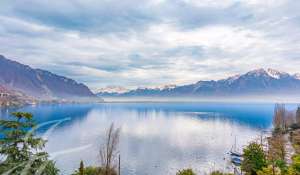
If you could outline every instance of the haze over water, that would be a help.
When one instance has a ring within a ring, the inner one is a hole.
[[[274,104],[261,104],[199,103],[102,103],[104,104],[66,105],[52,105],[30,106],[17,110],[32,112],[39,123],[56,120],[65,119],[62,123],[57,126],[48,136],[48,141],[46,149],[55,160],[62,174],[71,174],[74,170],[78,168],[80,160],[84,161],[86,165],[96,165],[100,161],[98,157],[99,148],[104,140],[105,133],[110,124],[114,123],[116,127],[121,127],[120,149],[121,159],[121,173],[125,175],[156,175],[175,174],[178,169],[187,168],[192,168],[200,174],[214,170],[219,170],[230,171],[231,167],[226,158],[228,152],[234,144],[236,137],[237,147],[241,150],[243,146],[259,137],[262,131],[269,130],[272,126],[272,119]],[[39,134],[43,135],[48,128],[44,127],[39,130]],[[7,116],[11,111],[2,110],[2,117]],[[289,109],[296,105],[287,105]]]

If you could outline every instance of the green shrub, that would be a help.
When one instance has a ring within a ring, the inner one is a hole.
[[[283,160],[276,160],[275,162],[275,166],[279,168],[281,172],[281,174],[287,174],[288,168],[287,163]]]
[[[223,173],[219,171],[215,171],[209,174],[212,175],[232,175],[234,174],[228,173]]]
[[[300,175],[300,155],[297,155],[293,157],[293,162],[290,166],[288,170],[288,174],[291,175]]]
[[[267,166],[267,161],[266,156],[261,145],[258,144],[254,142],[251,142],[243,151],[243,159],[241,167],[244,172],[246,172],[247,175],[256,175],[257,172],[261,170],[265,167]]]
[[[82,162],[81,160],[79,169],[75,171],[72,175],[117,175],[116,171],[112,169],[111,169],[107,171],[106,172],[104,168],[94,167],[92,166],[84,167],[83,160]]]
[[[101,170],[99,169],[101,168],[96,167],[88,166],[90,167],[86,167],[82,169],[83,171],[78,170],[73,173],[72,175],[100,175]],[[82,173],[84,174],[81,174]]]
[[[184,170],[180,170],[175,174],[178,175],[196,175],[196,173],[194,173],[192,169],[182,169]]]
[[[280,168],[276,167],[273,168],[272,166],[267,166],[269,167],[264,167],[263,169],[258,171],[257,174],[258,175],[282,175],[281,170],[280,172]]]

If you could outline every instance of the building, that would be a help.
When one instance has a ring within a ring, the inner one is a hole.
[[[8,93],[0,92],[0,98],[10,97],[9,96],[11,95]]]

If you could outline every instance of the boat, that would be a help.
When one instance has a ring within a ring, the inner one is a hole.
[[[230,153],[231,156],[242,157],[242,154],[234,150],[231,150]]]
[[[237,151],[236,146],[236,137],[235,139],[235,143],[232,147],[229,153],[230,155],[230,159],[232,163],[236,166],[240,166],[243,158],[242,154]]]
[[[234,165],[239,166],[241,165],[242,159],[239,157],[231,157],[231,161]]]

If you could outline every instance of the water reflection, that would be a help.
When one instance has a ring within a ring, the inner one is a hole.
[[[99,164],[98,152],[106,130],[113,121],[121,130],[120,151],[122,159],[121,164],[121,170],[123,175],[163,175],[174,174],[178,169],[190,167],[197,171],[200,174],[214,170],[231,170],[224,158],[234,143],[236,137],[238,146],[241,147],[250,141],[258,137],[261,131],[271,127],[271,118],[273,110],[273,105],[269,104],[263,105],[242,105],[238,104],[230,106],[226,104],[178,104],[174,103],[170,104],[165,103],[161,104],[111,104],[89,105],[56,105],[32,107],[23,108],[19,110],[31,112],[38,117],[39,122],[64,118],[70,116],[73,120],[65,122],[53,131],[49,138],[46,149],[50,152],[52,156],[56,155],[55,159],[63,174],[70,174],[78,167],[81,159],[88,165],[94,165]],[[67,152],[64,150],[72,150]]]

